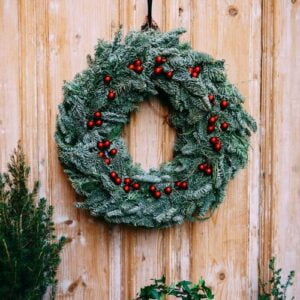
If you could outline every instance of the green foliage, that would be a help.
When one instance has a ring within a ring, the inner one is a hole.
[[[192,284],[191,282],[183,280],[175,284],[167,285],[165,281],[164,275],[162,278],[153,280],[153,284],[143,287],[135,300],[146,300],[150,299],[165,300],[168,295],[186,300],[215,299],[211,289],[207,287],[203,279],[199,280],[198,284]],[[271,277],[269,281],[264,283],[259,280],[259,284],[260,292],[258,296],[258,300],[287,300],[287,292],[289,287],[293,285],[292,281],[295,275],[295,271],[290,271],[287,280],[283,283],[281,275],[282,269],[277,269],[275,264],[276,260],[274,257],[269,262],[269,269],[271,272]],[[291,300],[295,299],[293,296]]]
[[[264,283],[260,280],[259,284],[260,290],[260,294],[258,298],[258,300],[267,300],[271,299],[280,300],[286,300],[287,298],[287,293],[288,287],[293,285],[292,281],[295,275],[295,271],[290,271],[290,272],[286,281],[282,283],[282,278],[281,274],[282,270],[281,268],[277,269],[276,268],[276,260],[274,256],[269,262],[269,269],[271,272],[271,277],[269,281]],[[290,298],[294,300],[294,297]]]
[[[64,85],[64,101],[59,107],[59,114],[57,122],[56,140],[59,148],[59,157],[75,189],[85,200],[76,206],[89,210],[92,215],[103,218],[109,222],[130,224],[134,226],[155,227],[163,227],[189,220],[201,218],[209,211],[215,209],[224,197],[227,184],[240,168],[244,167],[248,158],[249,138],[251,131],[256,131],[256,123],[244,110],[242,106],[243,98],[234,86],[228,81],[224,68],[224,62],[216,60],[207,54],[196,52],[187,44],[179,43],[179,37],[185,30],[178,29],[170,32],[164,33],[151,30],[144,32],[130,32],[123,40],[119,31],[111,44],[100,40],[96,48],[94,57],[89,57],[88,68]],[[173,161],[146,172],[138,164],[133,164],[127,148],[121,136],[122,128],[130,119],[130,113],[136,110],[142,101],[147,101],[153,95],[161,96],[162,101],[170,107],[171,112],[170,121],[177,133]],[[111,165],[106,165],[97,155],[97,141],[109,139],[113,148],[118,148],[118,153],[112,160]],[[116,186],[109,177],[110,171],[116,171],[121,178],[129,177],[141,183],[141,190],[127,193],[123,191],[122,186]],[[187,181],[189,186],[187,191],[173,189],[170,195],[162,194],[161,199],[154,199],[149,192],[149,185],[155,183],[157,189],[161,190],[177,181]],[[165,71],[173,70],[174,74],[172,79],[166,79],[164,75],[153,76],[156,56],[164,56],[168,61],[162,65]],[[102,112],[103,126],[87,129],[87,121],[93,118],[93,113],[98,110]],[[138,58],[142,60],[144,70],[140,75],[126,67]],[[213,176],[207,176],[197,170],[197,165],[206,161],[213,169]],[[219,116],[214,133],[207,133],[208,118],[217,114]],[[222,149],[218,152],[213,150],[209,140],[213,136],[219,136],[222,142]],[[202,69],[198,78],[191,78],[187,68],[200,65]],[[219,105],[223,98],[231,103],[227,109],[222,110]],[[224,120],[231,125],[226,132],[220,130],[220,125]],[[114,90],[117,96],[113,101],[107,99],[108,90]],[[105,75],[112,75],[112,80],[108,86],[102,81]],[[209,93],[215,95],[215,105],[211,105],[208,98]]]
[[[165,276],[159,279],[154,279],[154,284],[149,285],[142,288],[136,300],[143,300],[154,299],[161,300],[166,299],[167,294],[168,295],[187,300],[211,299],[215,299],[210,288],[206,286],[205,281],[201,278],[197,284],[193,284],[188,281],[181,281],[176,284],[172,284],[168,286],[165,281]]]
[[[36,204],[35,200],[37,195],[38,183],[36,182],[32,191],[28,190],[27,183],[30,169],[25,164],[23,152],[19,146],[11,158],[11,162],[8,165],[8,173],[0,174],[0,286],[0,299],[27,300],[42,299],[48,287],[50,295],[54,296],[56,282],[55,277],[57,267],[60,261],[59,257],[59,253],[64,243],[64,237],[55,242],[54,229],[54,225],[51,220],[53,210],[51,206],[47,208],[46,199],[40,199]]]

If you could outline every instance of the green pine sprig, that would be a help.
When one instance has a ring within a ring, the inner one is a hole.
[[[271,299],[278,300],[287,300],[287,291],[289,287],[293,285],[293,281],[292,281],[295,276],[295,271],[291,271],[289,272],[287,280],[284,282],[282,282],[282,276],[281,274],[282,270],[281,268],[277,269],[276,266],[276,258],[274,257],[270,259],[269,264],[269,269],[271,272],[271,277],[267,282],[263,282],[259,280],[260,293],[258,299],[259,300],[267,300]],[[291,300],[295,299],[296,298],[292,297]]]
[[[35,183],[33,189],[29,190],[27,185],[30,169],[26,165],[24,156],[20,144],[15,151],[8,166],[8,173],[0,174],[0,287],[0,299],[15,299],[13,300],[41,299],[47,290],[51,297],[54,297],[56,282],[55,276],[57,267],[60,261],[59,255],[64,243],[63,237],[58,240],[54,234],[54,225],[52,221],[53,208],[47,205],[45,198],[37,200],[38,182]]]

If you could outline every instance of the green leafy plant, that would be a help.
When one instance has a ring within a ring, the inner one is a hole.
[[[52,298],[54,297],[56,282],[55,276],[57,267],[60,261],[59,255],[64,243],[64,238],[60,238],[57,242],[54,232],[54,225],[52,221],[53,208],[46,205],[46,199],[36,200],[39,183],[36,182],[32,191],[28,189],[27,183],[30,170],[26,165],[24,155],[20,146],[15,151],[8,166],[8,173],[0,174],[0,282],[0,299],[12,299],[16,300],[23,299],[41,299],[47,290]]]
[[[198,284],[193,284],[189,281],[181,281],[176,284],[167,285],[165,281],[164,275],[162,278],[153,280],[153,284],[141,288],[139,295],[135,300],[146,300],[151,299],[164,300],[169,295],[186,300],[211,299],[215,299],[211,289],[207,287],[203,279],[199,280]],[[269,268],[271,271],[271,277],[268,282],[263,283],[260,279],[259,282],[260,292],[258,296],[258,300],[268,300],[272,299],[277,300],[287,300],[287,291],[289,287],[293,285],[292,281],[295,275],[295,271],[290,271],[286,282],[282,282],[282,277],[281,275],[282,269],[276,269],[276,260],[274,256],[269,262]],[[291,300],[295,299],[293,296]]]
[[[274,256],[269,262],[269,268],[272,274],[270,280],[266,282],[261,282],[263,281],[259,280],[260,294],[258,298],[258,300],[267,300],[271,299],[280,300],[286,300],[287,298],[287,293],[288,287],[293,285],[292,281],[295,275],[295,271],[290,271],[287,279],[286,282],[282,282],[282,278],[281,274],[282,270],[281,268],[277,269],[276,268],[276,260]],[[294,300],[294,297],[290,298]]]
[[[200,279],[198,283],[194,284],[189,281],[181,281],[175,284],[167,285],[165,281],[165,276],[159,279],[154,279],[154,284],[149,285],[142,288],[136,300],[141,300],[154,299],[161,300],[166,299],[166,296],[169,295],[175,296],[179,298],[187,300],[210,299],[215,299],[210,288],[206,286],[204,279]]]

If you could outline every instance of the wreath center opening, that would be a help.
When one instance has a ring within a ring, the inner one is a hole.
[[[140,104],[138,110],[130,114],[130,122],[125,127],[123,131],[123,135],[133,162],[141,164],[142,168],[147,171],[151,168],[159,168],[160,164],[167,162],[173,159],[173,151],[175,142],[176,132],[169,122],[170,111],[169,107],[165,104],[161,96],[159,97],[151,97]]]

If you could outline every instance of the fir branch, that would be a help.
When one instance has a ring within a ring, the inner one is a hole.
[[[289,287],[293,285],[293,279],[295,276],[295,271],[291,271],[289,272],[287,280],[284,282],[282,282],[282,276],[281,274],[282,270],[281,268],[277,269],[276,266],[276,258],[272,257],[269,262],[269,269],[271,272],[271,278],[266,282],[262,282],[261,278],[260,280],[259,278],[259,283],[260,293],[258,299],[259,300],[268,300],[272,299],[277,300],[287,300],[287,291]],[[296,298],[292,297],[291,300],[295,299]]]

